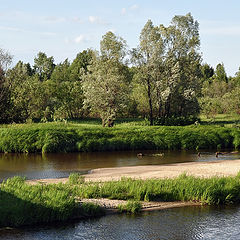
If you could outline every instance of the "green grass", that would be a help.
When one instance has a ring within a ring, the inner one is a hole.
[[[198,201],[207,204],[213,205],[239,203],[240,201],[240,176],[232,177],[223,177],[201,178],[190,176],[183,175],[174,179],[159,179],[143,180],[123,179],[120,181],[115,181],[100,183],[88,183],[74,188],[74,194],[83,198],[104,198],[124,200],[145,201]]]
[[[13,227],[43,223],[49,223],[57,221],[66,221],[77,218],[99,216],[105,213],[99,206],[89,203],[80,204],[75,200],[83,198],[103,198],[127,200],[126,204],[118,206],[119,211],[134,213],[140,211],[141,207],[140,201],[199,201],[200,203],[212,205],[240,203],[240,174],[234,177],[222,177],[202,178],[183,175],[174,179],[162,179],[136,180],[124,178],[120,181],[114,181],[98,183],[90,182],[69,182],[65,184],[52,184],[46,185],[42,184],[34,185],[28,185],[23,178],[15,177],[3,182],[0,187],[0,227],[4,227],[8,226]]]
[[[199,125],[181,126],[145,126],[143,120],[139,119],[130,119],[129,121],[125,120],[121,120],[112,128],[104,128],[95,120],[86,120],[64,123],[59,123],[55,122],[49,123],[27,124],[20,124],[2,125],[0,128],[0,152],[72,152],[103,151],[132,150],[141,149],[210,149],[240,147],[240,126],[231,123],[227,124],[223,124],[219,122],[214,124],[206,122],[206,121]]]
[[[61,184],[55,185],[27,185],[22,177],[15,177],[1,183],[0,192],[0,227],[8,226],[13,227],[43,223],[49,223],[57,221],[65,221],[77,218],[92,216],[96,216],[102,213],[100,207],[93,204],[84,204],[80,206],[76,202],[71,189],[65,185]]]
[[[119,212],[121,212],[134,213],[132,214],[136,213],[140,212],[140,211],[142,207],[141,203],[138,201],[129,200],[126,204],[119,204],[118,207]]]

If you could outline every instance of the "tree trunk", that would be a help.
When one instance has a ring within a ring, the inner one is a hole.
[[[149,109],[149,114],[150,126],[154,125],[153,124],[153,112],[152,105],[151,90],[151,85],[149,77],[148,76],[147,83],[148,93]]]

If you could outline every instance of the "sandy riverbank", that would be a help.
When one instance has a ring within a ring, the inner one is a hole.
[[[160,165],[136,166],[127,167],[107,168],[101,168],[92,170],[89,174],[85,175],[85,181],[104,181],[119,180],[123,177],[128,177],[138,179],[163,178],[174,178],[184,173],[195,176],[200,177],[225,176],[233,176],[237,174],[240,170],[240,160],[229,160],[225,161],[205,162],[176,163],[178,164]],[[201,202],[141,202],[142,206],[142,211],[148,211],[164,209],[169,208],[201,205]],[[83,202],[92,202],[104,208],[107,214],[112,214],[117,212],[117,206],[120,204],[124,204],[127,202],[123,200],[97,199],[79,199],[80,203]],[[68,178],[62,178],[60,179],[51,179],[29,180],[28,183],[33,184],[42,183],[46,184],[55,183],[66,183],[68,180]]]
[[[119,180],[123,177],[127,177],[139,179],[162,178],[173,178],[178,176],[183,173],[199,177],[225,176],[236,175],[240,170],[240,160],[229,160],[225,161],[205,162],[198,162],[182,163],[163,165],[132,166],[128,167],[106,168],[93,169],[89,174],[84,175],[86,181],[104,181]],[[31,184],[34,184],[38,182],[45,183],[45,184],[52,183],[67,182],[68,178],[62,178],[58,179],[49,179],[31,180],[27,181]]]

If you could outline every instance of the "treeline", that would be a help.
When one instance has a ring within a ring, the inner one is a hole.
[[[63,63],[55,64],[54,59],[41,52],[35,57],[33,65],[19,61],[13,68],[9,69],[12,57],[5,51],[0,48],[0,123],[23,122],[41,122],[90,117],[101,117],[103,126],[112,126],[116,117],[147,117],[150,124],[171,125],[179,124],[184,125],[194,122],[201,109],[208,116],[218,113],[238,112],[239,101],[238,97],[240,73],[234,78],[227,78],[223,64],[219,64],[215,70],[207,64],[202,64],[200,49],[199,27],[198,22],[194,20],[190,13],[185,16],[175,16],[169,26],[160,25],[156,26],[149,20],[145,25],[140,34],[138,47],[133,49],[129,50],[125,40],[108,31],[103,37],[100,43],[100,52],[90,49],[80,52],[71,63],[67,58]]]
[[[215,70],[207,64],[203,64],[201,68],[202,72],[202,87],[201,94],[198,100],[200,104],[202,113],[208,117],[214,118],[216,114],[220,114],[224,113],[229,114],[240,114],[240,70],[236,73],[234,77],[227,77],[223,62],[217,65]]]

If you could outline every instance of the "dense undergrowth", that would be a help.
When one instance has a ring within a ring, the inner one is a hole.
[[[233,147],[238,148],[240,145],[240,130],[237,126],[227,127],[229,126],[211,125],[169,126],[144,126],[140,124],[143,122],[133,122],[131,123],[121,123],[112,128],[104,128],[96,124],[85,123],[52,123],[30,124],[22,124],[2,125],[0,128],[0,152],[72,152],[95,151],[108,151],[123,150],[146,149],[202,149],[231,148]]]
[[[183,175],[174,179],[162,179],[136,180],[124,178],[120,181],[102,182],[104,183],[84,182],[80,176],[78,181],[76,174],[67,184],[35,185],[28,185],[23,178],[15,177],[2,183],[0,187],[0,227],[7,226],[17,226],[41,223],[48,223],[56,221],[65,221],[79,217],[100,216],[104,211],[98,206],[93,204],[85,203],[81,205],[77,203],[76,199],[87,198],[103,198],[127,200],[127,204],[118,206],[119,212],[138,212],[141,207],[140,201],[197,201],[202,203],[211,205],[228,204],[235,204],[240,202],[240,174],[234,177],[222,177],[202,178]]]

